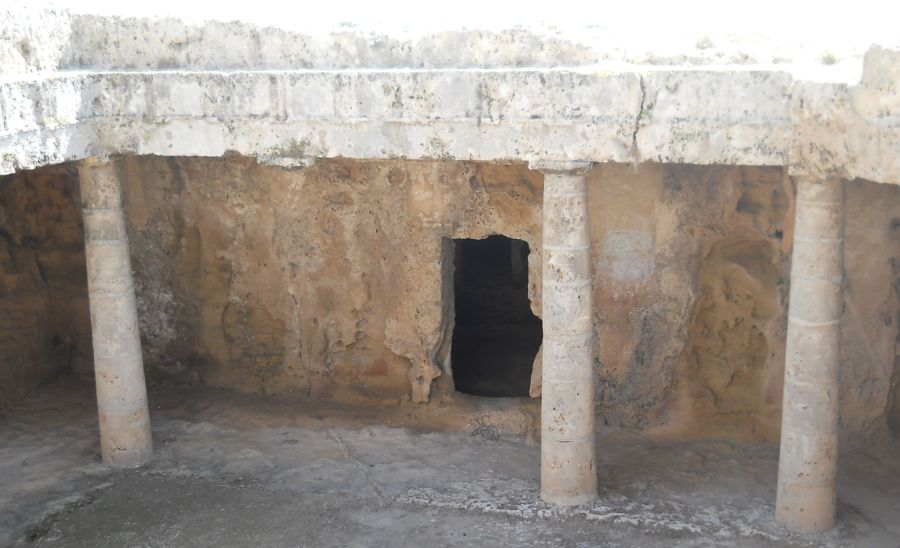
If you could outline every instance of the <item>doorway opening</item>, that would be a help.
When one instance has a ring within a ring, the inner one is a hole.
[[[454,273],[455,322],[452,338],[451,364],[456,391],[479,396],[506,397],[528,396],[533,363],[542,341],[542,321],[532,313],[528,296],[528,260],[529,248],[526,242],[500,235],[494,235],[482,240],[465,239],[455,240]]]

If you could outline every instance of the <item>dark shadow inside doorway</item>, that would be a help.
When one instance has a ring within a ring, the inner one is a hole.
[[[503,397],[528,396],[532,366],[542,340],[542,322],[531,311],[528,296],[528,245],[524,241],[497,235],[481,240],[463,239],[455,240],[455,268],[454,273],[455,323],[453,333],[451,359],[454,382],[457,391],[478,396]]]

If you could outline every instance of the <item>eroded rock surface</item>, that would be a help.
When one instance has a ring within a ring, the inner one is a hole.
[[[442,400],[454,393],[448,351],[452,328],[452,256],[447,247],[449,240],[503,234],[529,243],[528,285],[532,311],[540,317],[541,174],[521,164],[442,162],[327,160],[297,171],[262,165],[250,158],[125,158],[126,203],[147,372],[152,381],[207,385],[254,392],[378,402]],[[589,174],[593,247],[598,421],[602,428],[628,428],[661,434],[775,441],[779,430],[793,196],[792,183],[781,168],[602,164]],[[0,300],[7,307],[19,306],[31,321],[21,324],[9,353],[54,352],[53,356],[33,356],[49,377],[65,362],[78,373],[90,373],[90,348],[75,175],[66,167],[6,177],[3,186],[6,244],[21,259],[3,262],[7,286]],[[842,409],[843,430],[856,438],[883,431],[897,400],[890,385],[896,358],[898,237],[900,195],[896,188],[859,180],[849,186]],[[10,394],[27,391],[23,370],[13,359],[5,369]],[[56,338],[66,345],[43,344]]]

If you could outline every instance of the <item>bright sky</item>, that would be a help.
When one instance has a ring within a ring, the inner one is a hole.
[[[525,0],[502,2],[487,0],[451,0],[442,2],[417,0],[324,0],[288,2],[271,0],[225,0],[213,2],[178,0],[125,1],[120,0],[59,0],[54,4],[72,11],[129,15],[173,15],[193,19],[240,20],[291,27],[344,22],[385,24],[389,26],[438,28],[488,25],[492,27],[542,23],[556,25],[596,25],[609,28],[620,26],[643,30],[650,34],[679,32],[683,29],[690,30],[737,32],[764,32],[779,36],[794,35],[838,38],[844,34],[858,35],[867,34],[898,37],[900,3],[892,0],[855,0],[802,2],[789,0],[755,0],[739,2],[700,0],[623,0],[619,1]]]
[[[861,53],[873,43],[900,47],[900,0],[831,0],[809,1],[783,0],[748,0],[740,2],[724,0],[621,0],[614,2],[603,0],[518,0],[514,2],[485,0],[303,0],[291,2],[268,0],[224,0],[213,2],[177,0],[48,0],[73,12],[134,16],[174,16],[193,23],[211,19],[223,21],[240,20],[261,25],[315,33],[348,23],[366,30],[416,34],[449,29],[498,29],[519,26],[550,27],[573,39],[589,36],[585,40],[598,44],[659,53],[692,49],[700,38],[708,36],[717,47],[730,40],[745,44],[750,49],[783,50],[795,53],[805,49],[814,57],[832,51],[840,57]]]

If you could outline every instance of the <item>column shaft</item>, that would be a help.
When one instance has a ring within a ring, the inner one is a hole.
[[[589,164],[580,164],[576,166],[564,165],[564,169],[545,169],[543,215],[543,343],[542,347],[541,472],[542,497],[545,501],[562,505],[577,505],[595,498],[597,493],[593,356],[591,243],[588,200],[585,175]]]
[[[776,519],[792,529],[803,532],[821,532],[832,528],[835,523],[838,435],[840,338],[840,320],[842,312],[843,247],[844,225],[844,187],[841,181],[814,182],[800,179],[797,193],[785,366],[784,394],[776,510]]]
[[[150,459],[152,452],[152,442],[138,322],[129,251],[129,245],[122,202],[119,171],[115,163],[102,163],[89,158],[79,166],[80,183],[85,235],[85,248],[91,318],[94,365],[103,461],[110,465],[131,466],[140,464]]]

